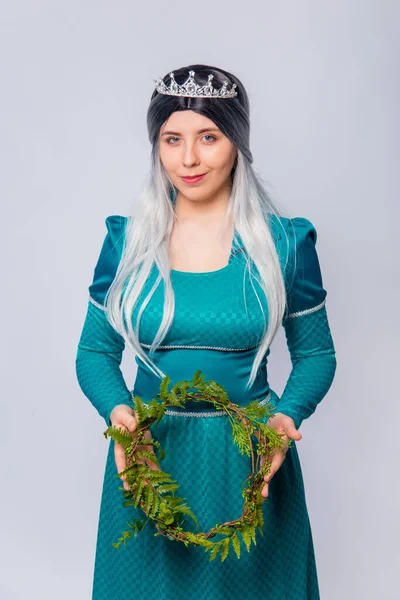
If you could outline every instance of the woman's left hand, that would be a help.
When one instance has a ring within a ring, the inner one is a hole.
[[[282,413],[276,412],[266,423],[267,426],[275,429],[278,433],[283,434],[281,437],[283,443],[282,448],[273,450],[271,457],[271,463],[270,472],[264,476],[265,485],[262,487],[261,494],[265,499],[268,495],[269,491],[269,484],[271,479],[281,466],[285,458],[288,447],[288,440],[291,439],[298,441],[302,439],[302,435],[296,428],[292,418]],[[260,468],[262,469],[265,464],[265,457],[262,455],[260,462]]]

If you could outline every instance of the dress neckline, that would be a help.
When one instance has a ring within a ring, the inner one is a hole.
[[[243,244],[239,234],[235,230],[231,246],[230,255],[229,254],[228,264],[221,268],[212,271],[200,272],[180,271],[182,270],[171,269],[170,272],[175,274],[179,276],[210,276],[220,274],[228,270],[232,264],[235,253],[240,249],[243,248]]]
[[[212,275],[226,270],[230,265],[231,261],[231,256],[227,265],[219,269],[211,271],[203,272],[194,272],[184,271],[173,269],[170,270],[171,273],[174,273],[178,275],[188,275],[193,276]]]
[[[169,271],[176,276],[189,277],[199,277],[203,276],[208,277],[221,275],[230,269],[234,261],[235,255],[245,248],[239,233],[235,230],[232,242],[231,251],[229,257],[228,264],[221,268],[216,270],[203,272],[196,272],[184,271],[173,269]],[[277,227],[277,222],[281,220],[283,217],[278,217],[274,214],[270,212],[270,225],[273,238],[276,242],[282,238],[280,231]]]

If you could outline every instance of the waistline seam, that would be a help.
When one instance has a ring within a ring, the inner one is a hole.
[[[165,415],[173,416],[188,417],[219,417],[228,416],[226,412],[222,410],[220,411],[215,410],[213,411],[177,411],[172,409],[168,409],[165,411]],[[270,390],[267,395],[264,399],[259,402],[260,405],[264,405],[270,400],[271,396]]]

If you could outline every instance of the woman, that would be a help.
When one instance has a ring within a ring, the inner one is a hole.
[[[317,229],[304,217],[287,218],[279,214],[254,171],[249,146],[249,103],[243,84],[230,72],[204,65],[192,65],[175,71],[158,80],[148,109],[147,122],[152,149],[151,172],[139,200],[134,218],[115,215],[106,218],[107,232],[89,289],[89,302],[75,363],[80,387],[107,423],[133,432],[136,426],[133,394],[148,402],[159,392],[160,379],[168,374],[172,383],[191,378],[197,369],[226,388],[231,401],[244,406],[253,400],[271,402],[276,411],[267,423],[293,442],[290,450],[275,452],[271,469],[262,488],[264,529],[249,553],[243,547],[240,560],[232,551],[224,561],[210,561],[205,549],[157,536],[152,522],[117,551],[112,545],[127,528],[126,522],[144,515],[137,509],[122,507],[121,481],[117,475],[125,466],[122,448],[110,438],[102,495],[92,596],[93,600],[169,599],[219,599],[317,600],[319,596],[317,573],[300,463],[295,442],[302,438],[299,428],[304,419],[310,417],[331,386],[336,368],[335,351],[326,313],[326,300],[316,248]],[[210,403],[196,403],[168,411],[159,424],[150,428],[147,439],[157,438],[167,455],[160,466],[180,483],[179,496],[185,498],[200,522],[202,531],[241,515],[243,501],[241,486],[250,472],[250,458],[239,454],[226,413],[212,409]],[[269,386],[266,366],[272,340],[281,323],[284,328],[293,367],[281,398]],[[132,348],[138,368],[133,391],[127,388],[120,367],[124,347]],[[147,458],[150,468],[158,466]]]

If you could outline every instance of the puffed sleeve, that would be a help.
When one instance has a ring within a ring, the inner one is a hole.
[[[80,388],[106,422],[107,426],[111,425],[110,416],[112,409],[119,404],[125,404],[134,407],[132,396],[125,382],[120,366],[125,345],[124,339],[111,325],[107,318],[107,313],[104,305],[105,295],[115,276],[121,256],[124,242],[124,229],[128,218],[118,215],[111,215],[105,220],[107,231],[94,272],[92,282],[89,288],[89,295],[86,315],[78,344],[75,363],[76,367],[76,375]]]
[[[302,217],[288,218],[287,229],[289,252],[281,254],[288,257],[285,275],[287,295],[287,310],[282,321],[292,364],[292,368],[286,385],[277,406],[277,410],[293,418],[296,428],[300,427],[302,421],[313,414],[318,404],[327,393],[333,381],[336,369],[336,354],[328,320],[326,305],[327,292],[324,288],[319,260],[316,247],[317,232],[314,226],[308,219]]]

